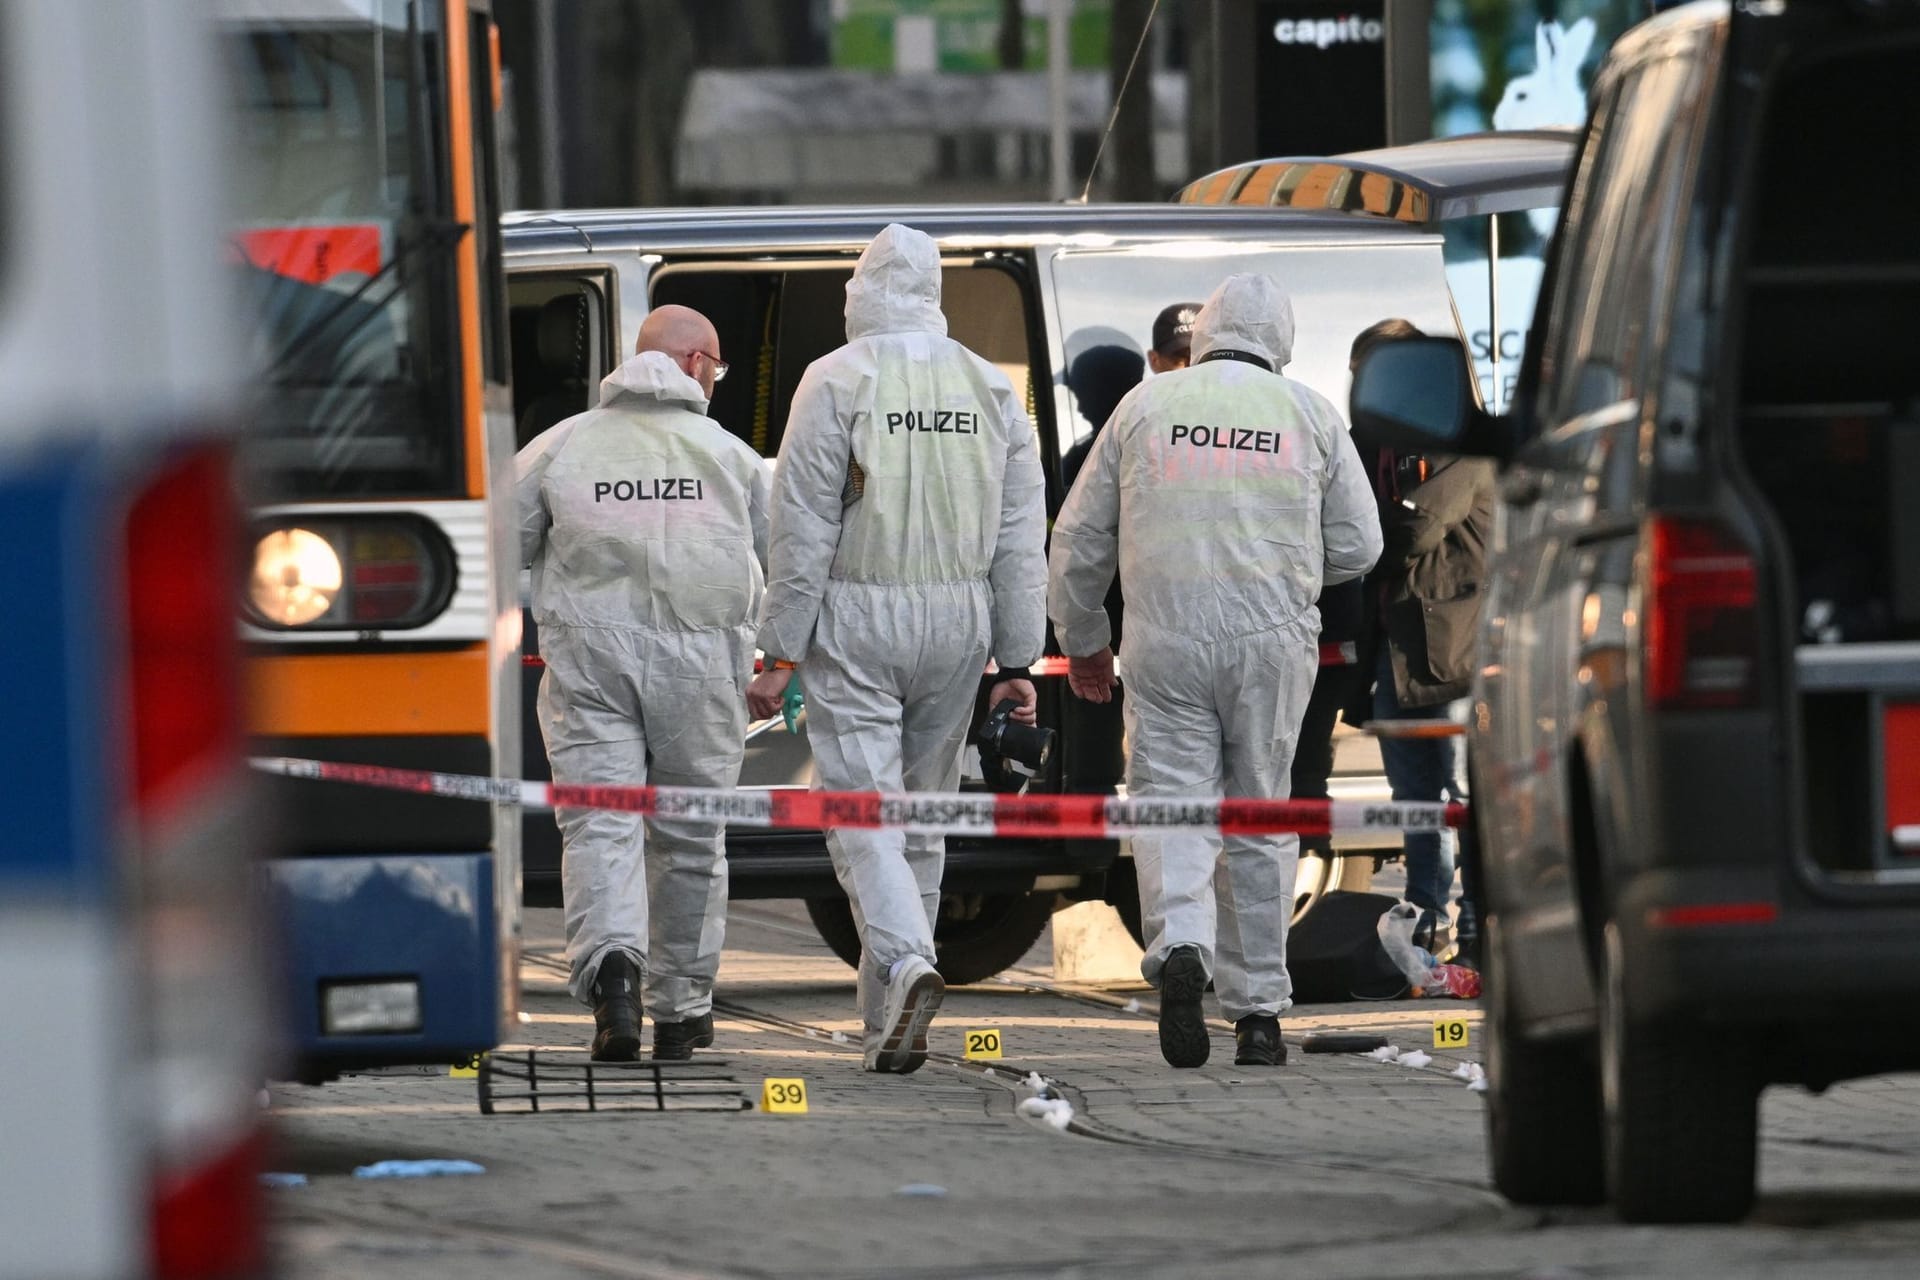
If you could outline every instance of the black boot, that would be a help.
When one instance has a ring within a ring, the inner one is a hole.
[[[1236,1021],[1236,1065],[1283,1066],[1287,1059],[1287,1050],[1281,1034],[1277,1017],[1263,1014],[1251,1014]]]
[[[1210,1043],[1201,1000],[1208,980],[1199,951],[1190,945],[1172,949],[1161,973],[1158,1027],[1160,1043],[1164,1059],[1175,1068],[1195,1068],[1205,1064],[1210,1054]]]
[[[638,967],[627,953],[613,950],[602,960],[594,984],[596,1034],[591,1055],[594,1061],[619,1062],[638,1060],[641,1042],[641,975]]]
[[[694,1049],[711,1047],[714,1040],[712,1016],[710,1012],[695,1018],[670,1022],[654,1021],[652,1057],[656,1060],[675,1061],[691,1059]]]
[[[1467,968],[1478,970],[1481,966],[1481,936],[1476,924],[1463,923],[1457,933],[1457,948],[1452,962]]]

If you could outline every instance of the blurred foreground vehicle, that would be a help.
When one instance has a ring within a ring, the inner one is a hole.
[[[256,753],[478,775],[513,775],[519,762],[517,579],[493,134],[498,69],[486,7],[463,0],[212,0],[226,70],[239,225],[231,233],[261,370],[245,449],[252,494],[269,502],[254,513],[244,631],[250,654]],[[286,830],[270,874],[288,945],[286,1003],[298,1077],[315,1082],[353,1065],[451,1061],[492,1047],[518,1007],[518,811],[494,804],[326,782],[273,779]]]
[[[512,214],[505,223],[516,414],[520,443],[598,401],[598,382],[630,349],[647,310],[670,302],[694,307],[714,321],[733,374],[716,388],[711,415],[769,459],[777,453],[795,388],[809,363],[845,342],[845,289],[855,258],[880,227],[897,220],[932,234],[944,253],[943,306],[951,335],[998,366],[1024,396],[1040,442],[1051,513],[1063,502],[1059,460],[1130,384],[1094,388],[1078,371],[1103,364],[1140,370],[1154,319],[1169,304],[1204,299],[1228,273],[1270,271],[1291,291],[1299,332],[1288,374],[1343,402],[1348,348],[1355,334],[1387,315],[1406,315],[1432,332],[1457,333],[1438,234],[1391,219],[1335,209],[1233,209],[1167,205],[604,211]],[[1056,907],[1075,900],[1111,900],[1138,937],[1138,897],[1131,864],[1114,841],[1034,838],[949,838],[937,943],[947,982],[980,981],[1016,962],[1038,938]],[[731,830],[727,842],[733,898],[804,897],[821,936],[851,965],[860,944],[820,832]],[[1123,782],[1118,717],[1092,717],[1066,692],[1065,661],[1052,643],[1036,672],[1042,724],[1060,732],[1059,748],[1029,791],[1112,792]],[[1392,836],[1336,842],[1332,856],[1302,857],[1295,910],[1307,912],[1327,890],[1366,888],[1376,845],[1400,846]],[[742,786],[807,786],[812,768],[804,732],[788,734],[772,721],[750,741]],[[529,895],[553,893],[560,844],[552,815],[528,814],[525,833]],[[527,742],[524,777],[546,778],[548,765],[536,735]],[[988,786],[976,751],[969,747],[963,772],[970,788]],[[531,709],[539,671],[528,669],[523,704]],[[1335,784],[1350,799],[1356,778]]]
[[[0,587],[17,621],[0,631],[0,693],[10,729],[0,743],[0,1122],[0,1276],[12,1280],[233,1277],[264,1270],[259,1092],[271,1039],[255,900],[258,817],[242,756],[240,669],[232,622],[238,563],[230,432],[236,367],[219,254],[213,63],[200,23],[158,20],[140,0],[99,0],[90,4],[0,3],[0,383],[8,388],[0,449]]]
[[[1730,1220],[1746,1213],[1754,1193],[1758,1092],[1770,1082],[1823,1086],[1867,1073],[1920,1067],[1920,1038],[1909,1009],[1920,988],[1920,398],[1920,370],[1905,336],[1920,301],[1920,243],[1911,232],[1920,154],[1920,5],[1789,2],[1689,5],[1621,38],[1602,71],[1511,416],[1479,413],[1458,344],[1426,339],[1381,349],[1361,366],[1352,397],[1356,420],[1413,447],[1495,455],[1505,462],[1470,734],[1473,808],[1483,849],[1490,1030],[1490,1128],[1495,1184],[1523,1204],[1610,1200],[1628,1220]]]

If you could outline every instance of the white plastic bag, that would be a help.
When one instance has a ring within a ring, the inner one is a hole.
[[[1417,906],[1403,902],[1395,905],[1380,916],[1377,926],[1378,935],[1383,948],[1405,980],[1413,987],[1424,988],[1434,984],[1432,973],[1433,959],[1428,952],[1413,943],[1413,934],[1421,913]]]

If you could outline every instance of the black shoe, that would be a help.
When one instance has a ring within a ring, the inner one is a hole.
[[[627,954],[615,950],[602,959],[594,984],[596,1034],[593,1042],[591,1056],[594,1061],[617,1062],[638,1060],[641,1043],[641,983],[639,968]]]
[[[1281,1034],[1277,1017],[1272,1015],[1252,1014],[1236,1021],[1236,1065],[1279,1066],[1287,1062],[1287,1050]]]
[[[678,1061],[691,1059],[694,1049],[710,1047],[714,1041],[712,1014],[708,1013],[696,1018],[670,1022],[654,1021],[652,1056],[655,1060]]]
[[[1210,1055],[1210,1042],[1202,1007],[1202,998],[1208,979],[1197,947],[1181,946],[1171,952],[1162,970],[1160,986],[1159,1037],[1163,1058],[1175,1068],[1193,1068],[1205,1065]]]

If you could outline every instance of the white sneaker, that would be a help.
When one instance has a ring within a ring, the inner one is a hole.
[[[896,974],[886,984],[879,1033],[868,1035],[865,1056],[865,1070],[884,1073],[909,1074],[923,1065],[927,1057],[927,1030],[944,997],[945,983],[931,963],[915,953],[900,963]]]

